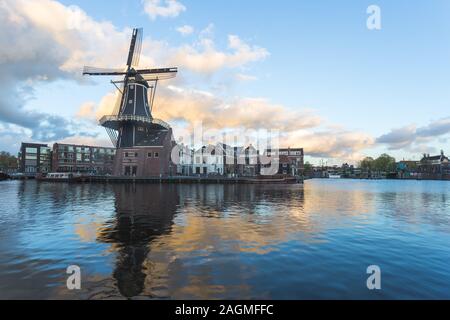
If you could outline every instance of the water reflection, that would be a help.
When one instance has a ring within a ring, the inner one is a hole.
[[[111,186],[115,197],[115,216],[106,222],[98,231],[97,241],[112,244],[113,250],[117,252],[116,263],[113,276],[117,281],[117,285],[121,294],[126,297],[138,296],[143,291],[146,275],[146,268],[144,262],[147,256],[151,242],[159,236],[169,233],[179,200],[177,188],[173,185],[164,186],[158,185],[141,185],[123,184]]]
[[[313,180],[303,186],[283,185],[264,186],[252,185],[230,185],[62,184],[12,181],[0,184],[0,240],[0,298],[176,298],[210,299],[215,298],[275,298],[279,299],[314,298],[449,298],[450,274],[448,269],[450,234],[450,184],[437,182],[379,181],[323,181]],[[373,294],[365,288],[366,266],[375,263],[380,265],[387,279],[381,292]],[[78,264],[84,272],[81,292],[68,291],[65,285],[67,265]]]

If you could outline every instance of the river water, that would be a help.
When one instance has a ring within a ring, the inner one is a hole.
[[[304,185],[244,185],[60,184],[32,181],[0,181],[0,298],[49,299],[223,299],[450,299],[450,183],[442,181],[307,180]],[[75,264],[81,269],[81,290],[68,290],[66,268]],[[369,290],[366,285],[369,265],[378,265],[381,271],[381,290]]]

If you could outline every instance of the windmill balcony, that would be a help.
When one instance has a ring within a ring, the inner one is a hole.
[[[170,129],[170,125],[162,120],[148,117],[144,116],[130,115],[104,115],[99,121],[100,125],[109,128],[116,130],[120,127],[120,122],[137,122],[156,125],[168,130]]]

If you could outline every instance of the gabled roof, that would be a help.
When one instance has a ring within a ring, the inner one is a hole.
[[[444,156],[446,155],[440,154],[442,155],[430,156],[424,156],[421,160],[421,162],[428,161],[436,161],[438,160],[442,162],[447,161],[449,161],[448,157]]]

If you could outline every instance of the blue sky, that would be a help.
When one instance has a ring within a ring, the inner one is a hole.
[[[266,104],[256,106],[288,113],[294,117],[312,117],[320,119],[320,124],[292,128],[289,143],[311,150],[311,161],[316,162],[323,158],[333,162],[354,161],[360,157],[387,152],[399,158],[419,158],[422,152],[438,153],[441,148],[450,152],[448,139],[450,131],[450,3],[446,1],[282,1],[273,2],[257,0],[200,1],[176,0],[184,9],[171,16],[157,15],[153,17],[144,11],[147,0],[143,1],[59,1],[68,10],[67,17],[71,16],[70,6],[75,5],[95,23],[107,22],[115,28],[110,40],[119,43],[120,34],[135,26],[144,27],[144,37],[153,42],[164,42],[165,49],[160,49],[156,55],[164,58],[154,58],[153,44],[149,44],[144,54],[158,63],[165,63],[164,50],[175,51],[184,47],[197,48],[199,54],[205,52],[198,45],[204,31],[210,26],[208,36],[217,52],[231,54],[233,49],[229,47],[229,35],[235,35],[256,54],[251,58],[239,57],[239,62],[231,62],[207,72],[175,58],[166,60],[180,67],[179,78],[176,82],[166,84],[189,90],[204,91],[214,95],[214,101],[246,106],[245,99],[264,99]],[[91,102],[95,110],[105,95],[112,91],[109,79],[92,80],[88,82],[78,79],[73,68],[44,80],[33,80],[33,98],[25,100],[23,108],[58,115],[70,122],[84,103]],[[36,128],[25,128],[0,112],[0,149],[16,152],[20,139],[37,140]],[[374,4],[381,8],[381,30],[370,30],[366,28],[367,7]],[[50,38],[58,37],[48,27],[36,22],[33,14],[24,9],[25,0],[17,11],[32,22],[28,27],[33,32],[50,32]],[[91,123],[84,129],[99,133],[95,138],[100,143],[107,141],[102,130]],[[84,133],[74,130],[72,138],[70,133],[63,134],[62,139],[81,139]],[[186,36],[176,30],[182,26],[191,26],[194,31]],[[89,28],[77,31],[80,38],[90,39]],[[42,2],[42,9],[52,11],[51,1],[37,0]],[[171,4],[162,0],[153,3],[162,8]],[[5,135],[8,130],[17,130],[17,138]],[[76,49],[75,45],[63,44],[64,51]],[[170,90],[163,90],[161,94],[169,100]],[[93,60],[89,57],[79,61],[88,64]],[[247,81],[237,80],[236,75],[244,75]],[[198,114],[205,114],[208,107],[204,105]],[[11,108],[7,103],[1,103],[0,108]],[[78,127],[84,123],[81,119],[75,119]],[[183,96],[179,103],[186,102],[189,97]],[[99,50],[98,55],[108,55],[106,51]],[[41,140],[53,141],[52,136]]]

